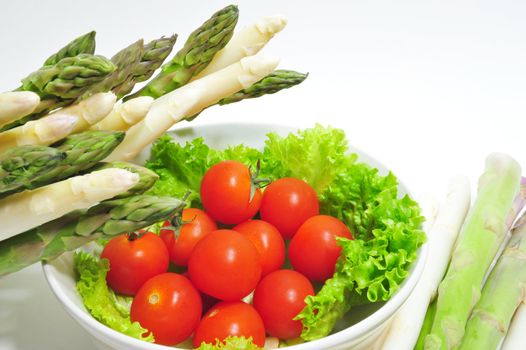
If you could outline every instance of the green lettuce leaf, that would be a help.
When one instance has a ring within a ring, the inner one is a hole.
[[[129,336],[150,342],[154,342],[154,338],[151,334],[145,335],[149,332],[140,326],[138,322],[131,322],[129,312],[131,304],[132,298],[117,295],[106,285],[106,275],[109,268],[109,264],[107,259],[99,259],[87,252],[79,251],[74,254],[74,264],[78,274],[77,289],[82,299],[85,306],[93,317],[102,323],[111,328]]]
[[[243,337],[233,336],[226,338],[224,342],[217,340],[215,344],[202,343],[200,347],[199,347],[194,350],[264,350],[260,347],[259,347],[253,343],[252,337],[247,338]]]
[[[200,182],[206,171],[213,165],[224,160],[238,160],[245,164],[254,166],[262,156],[261,152],[255,149],[241,145],[230,147],[221,151],[212,149],[204,143],[203,138],[197,138],[183,145],[176,143],[170,136],[165,134],[155,142],[152,148],[150,157],[145,166],[159,175],[159,179],[149,191],[149,194],[155,195],[170,196],[181,198],[188,192],[190,194],[187,201],[191,207],[202,207],[199,195]]]
[[[425,234],[420,228],[423,221],[418,204],[407,196],[398,199],[398,184],[395,176],[391,173],[382,177],[376,169],[362,163],[356,163],[351,160],[347,164],[345,169],[321,196],[321,211],[338,217],[348,225],[356,239],[352,240],[338,238],[338,242],[342,247],[342,252],[337,263],[335,275],[325,283],[321,290],[314,296],[307,297],[306,301],[307,305],[297,317],[303,324],[302,338],[306,340],[314,340],[329,334],[338,320],[354,306],[368,302],[386,301],[396,292],[407,275],[411,264],[417,257],[417,249],[425,242]]]
[[[343,130],[317,125],[313,128],[302,130],[296,133],[291,133],[286,137],[281,137],[274,133],[269,133],[265,146],[262,161],[263,170],[269,172],[272,178],[294,177],[306,181],[318,194],[323,193],[341,171],[344,160],[348,161],[357,158],[356,155],[346,156],[348,148],[347,141]]]

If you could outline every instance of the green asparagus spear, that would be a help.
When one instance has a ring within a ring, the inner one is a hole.
[[[57,108],[66,106],[74,102],[76,98],[80,96],[96,84],[103,80],[115,71],[116,67],[112,62],[101,56],[96,56],[88,54],[80,54],[74,57],[68,57],[64,58],[54,65],[45,66],[34,72],[22,80],[22,86],[16,90],[28,91],[32,91],[38,94],[42,99],[40,104],[33,113],[11,123],[3,126],[0,131],[5,131],[24,124],[29,121],[37,119],[47,114],[51,111]]]
[[[126,192],[125,192],[114,198],[122,198],[137,194],[141,194],[147,191],[152,187],[159,177],[156,173],[144,167],[139,166],[131,163],[120,161],[115,161],[107,163],[103,163],[89,171],[100,170],[107,168],[117,168],[124,169],[139,175],[139,181],[136,185]]]
[[[80,54],[93,54],[95,51],[95,45],[96,47],[95,38],[96,33],[94,30],[75,39],[69,43],[57,52],[49,57],[45,62],[44,65],[45,66],[53,65],[57,63],[62,59],[68,57],[72,57],[76,56]]]
[[[523,216],[518,226],[514,229],[512,237],[484,285],[480,300],[475,306],[470,319],[467,324],[460,350],[481,349],[497,349],[507,332],[514,314],[524,299],[526,280],[526,216]]]
[[[137,82],[147,81],[153,74],[155,70],[159,68],[166,58],[171,52],[178,36],[175,34],[167,38],[163,37],[153,40],[144,46],[144,53],[139,63],[135,67],[132,73],[133,77],[113,88],[113,92],[120,98],[130,93]]]
[[[289,70],[276,70],[261,80],[248,87],[221,100],[216,105],[224,105],[248,99],[255,98],[268,94],[273,94],[281,90],[289,88],[299,84],[307,78],[308,74],[305,74]],[[197,114],[191,117],[185,119],[190,121],[196,118]]]
[[[162,64],[172,50],[177,38],[176,34],[169,37],[164,37],[150,41],[144,48],[144,54],[140,62],[137,66],[133,73],[136,82],[142,82],[148,80],[153,74]]]
[[[115,87],[130,82],[133,78],[133,73],[143,56],[144,50],[143,40],[141,39],[123,49],[116,54],[111,58],[111,62],[115,65],[116,68],[114,72],[99,83],[94,85],[85,92],[82,97],[83,98],[90,96],[95,93],[102,92],[106,92],[111,90]]]
[[[305,74],[289,70],[276,70],[258,82],[249,87],[219,101],[218,104],[223,105],[232,103],[247,99],[259,97],[268,94],[273,94],[282,90],[292,87],[301,83],[307,78],[308,74]]]
[[[51,97],[57,97],[61,99],[74,99],[81,95],[95,84],[103,80],[110,74],[114,72],[116,68],[112,62],[101,56],[86,54],[80,54],[74,57],[65,57],[54,65],[43,67],[22,80],[22,85],[18,90],[32,91],[40,95],[43,99]]]
[[[91,241],[103,237],[109,237],[128,232],[132,232],[151,225],[157,222],[167,220],[171,218],[182,210],[185,204],[183,201],[169,197],[159,197],[143,195],[137,195],[130,197],[105,201],[85,211],[76,211],[39,227],[0,242],[0,277],[17,271],[40,261],[50,261],[65,252],[74,250]]]
[[[504,238],[509,224],[522,208],[514,208],[517,201],[513,201],[520,190],[520,178],[521,170],[519,164],[509,156],[502,154],[493,154],[487,157],[485,171],[479,180],[477,199],[470,211],[460,234],[446,275],[439,286],[436,312],[431,330],[425,339],[425,349],[454,349],[460,345],[468,319],[473,307],[480,298],[481,287],[484,277]]]
[[[217,12],[197,29],[191,33],[184,46],[175,56],[171,61],[161,67],[161,72],[142,89],[138,92],[128,97],[127,99],[143,95],[151,96],[157,98],[184,85],[195,75],[205,68],[212,59],[216,53],[226,45],[230,39],[238,19],[238,9],[235,5],[230,5]]]
[[[54,145],[60,151],[65,153],[66,157],[61,161],[59,165],[38,177],[28,184],[25,188],[32,189],[46,185],[78,174],[81,172],[91,168],[110,154],[124,138],[124,132],[98,131],[87,131],[82,133],[70,135],[59,143]]]
[[[4,197],[8,195],[22,190],[37,177],[41,176],[60,164],[66,156],[65,153],[50,147],[29,145],[12,148],[0,154],[0,198]]]

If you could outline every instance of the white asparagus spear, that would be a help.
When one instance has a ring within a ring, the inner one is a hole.
[[[113,197],[133,187],[139,180],[139,175],[120,168],[109,168],[83,175],[74,177],[29,191],[19,193],[0,200],[0,221],[2,225],[0,232],[0,241],[58,218],[74,210],[88,208],[102,201]]]
[[[116,97],[112,92],[106,93],[98,93],[74,105],[62,109],[47,116],[1,133],[0,134],[0,151],[13,147],[25,145],[49,145],[62,139],[68,135],[80,132],[85,130],[91,125],[96,123],[105,117],[111,110],[115,103]]]
[[[429,243],[429,254],[421,278],[407,301],[400,309],[393,320],[385,338],[381,350],[412,350],[417,340],[429,304],[436,296],[438,286],[444,275],[451,257],[452,250],[465,218],[470,205],[470,190],[469,181],[463,177],[455,177],[450,181],[447,195],[445,201],[440,208],[428,235]]]
[[[239,32],[235,33],[226,46],[215,54],[213,59],[204,70],[191,79],[195,80],[219,70],[242,59],[243,57],[252,56],[259,52],[267,43],[271,39],[285,27],[287,23],[286,17],[280,15],[273,15],[261,19],[257,22],[240,30]]]
[[[15,91],[11,92],[0,93],[0,127],[19,119],[31,113],[36,109],[40,102],[40,98],[36,93],[28,91]]]
[[[260,80],[274,70],[279,62],[278,58],[257,55],[244,58],[238,62],[186,85],[157,99],[153,104],[144,120],[131,127],[127,132],[124,140],[105,161],[124,160],[130,160],[137,156],[141,150],[160,136],[172,126],[186,117],[194,116],[205,108],[214,104],[221,99],[251,85]]]
[[[123,103],[114,106],[112,111],[103,119],[89,128],[92,130],[100,130],[123,131],[143,120],[150,108],[154,100],[153,97],[147,96],[139,96],[141,97],[134,98]]]
[[[510,328],[504,340],[501,350],[523,350],[525,346],[526,317],[526,286],[524,286],[524,300],[515,313],[511,323]]]

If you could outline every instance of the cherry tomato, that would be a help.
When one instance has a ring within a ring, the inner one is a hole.
[[[252,199],[250,199],[252,184],[252,180],[249,168],[242,163],[235,161],[228,160],[216,164],[209,169],[205,174],[202,180],[200,188],[200,193],[203,205],[208,214],[215,220],[228,225],[233,225],[238,224],[251,218],[256,214],[259,209],[261,201],[261,192],[259,188],[256,189]]]
[[[305,298],[309,295],[314,295],[313,286],[307,278],[298,272],[290,270],[279,270],[269,274],[261,280],[254,293],[253,305],[262,318],[268,334],[283,339],[291,339],[299,337],[302,331],[302,324],[300,320],[292,320],[305,306]]]
[[[210,232],[217,230],[217,225],[204,211],[194,208],[188,208],[183,210],[182,219],[185,222],[181,227],[177,235],[173,230],[166,229],[161,231],[160,235],[167,247],[170,255],[170,260],[175,264],[181,266],[185,266],[188,264],[188,260],[197,242]],[[166,221],[163,226],[172,226],[171,221]]]
[[[266,221],[274,225],[279,231],[285,239],[290,239],[305,220],[319,213],[319,204],[317,196],[314,190],[305,182],[301,180],[293,178],[283,178],[273,182],[265,189],[261,204],[260,212],[262,220]]]
[[[217,230],[204,237],[195,247],[188,264],[188,270],[190,278],[195,286],[202,292],[219,299],[232,301],[241,299],[247,295],[255,288],[261,277],[261,266],[259,254],[250,240],[236,231],[230,230]]]
[[[111,239],[107,244],[102,252],[101,257],[109,260],[109,270],[106,277],[108,285],[115,291],[121,294],[128,295],[134,295],[147,280],[168,270],[169,264],[169,253],[164,243],[160,237],[150,232],[148,232],[135,239],[131,239],[127,234],[121,235]]]
[[[199,323],[202,312],[202,303],[199,293],[187,278],[181,275],[173,273],[165,273],[154,277],[149,280],[142,286],[133,300],[130,313],[131,320],[139,322],[141,326],[152,332],[156,343],[167,345],[174,345],[183,341],[189,337]]]
[[[282,237],[277,229],[272,224],[259,220],[249,220],[234,227],[233,229],[248,238],[255,246],[261,258],[262,272],[262,276],[266,275],[270,272],[280,269],[284,263],[285,255],[285,245]]]
[[[240,301],[233,302],[221,302],[216,305],[207,312],[197,327],[195,331],[193,342],[193,346],[197,348],[203,343],[215,344],[217,339],[222,342],[229,336],[235,336],[248,338],[251,337],[256,345],[263,347],[265,342],[265,330],[263,322],[260,316],[252,306]]]
[[[316,281],[322,282],[329,278],[334,274],[336,262],[341,252],[341,247],[337,245],[336,237],[353,238],[349,230],[343,222],[331,216],[323,215],[318,215],[310,218],[300,227],[292,239],[288,248],[289,258],[294,269],[302,273],[310,279]]]

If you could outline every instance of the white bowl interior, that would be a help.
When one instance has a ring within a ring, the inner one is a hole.
[[[348,345],[352,344],[360,348],[360,343],[367,343],[363,348],[370,346],[371,337],[378,337],[388,321],[405,301],[413,289],[421,275],[427,254],[427,243],[420,248],[419,255],[408,276],[399,289],[390,300],[384,303],[375,303],[353,308],[343,320],[339,322],[334,333],[322,339],[286,348],[293,350],[335,349],[337,348],[346,349]],[[125,349],[166,350],[175,348],[148,343],[126,336],[107,327],[92,318],[85,308],[76,290],[72,258],[72,253],[66,253],[52,262],[43,264],[43,270],[51,289],[68,313],[84,327],[97,341],[98,346],[105,343],[108,349]],[[242,143],[255,148],[262,148],[267,133],[272,132],[285,136],[290,132],[297,131],[298,127],[280,125],[232,123],[233,124],[211,124],[204,126],[178,128],[170,132],[178,142],[186,142],[198,137],[203,137],[206,143],[212,147],[219,149]],[[384,165],[366,153],[354,148],[350,147],[351,151],[359,154],[359,159],[379,169],[380,173],[385,174],[389,171]],[[149,155],[149,148],[136,159],[139,163],[144,161]],[[398,189],[401,195],[409,193],[408,188],[401,182]]]

